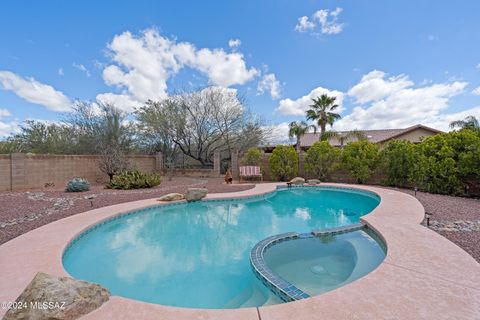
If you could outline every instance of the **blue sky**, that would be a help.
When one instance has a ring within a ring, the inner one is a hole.
[[[333,129],[349,129],[405,127],[419,123],[446,130],[450,121],[470,115],[480,116],[480,1],[296,1],[278,0],[252,1],[47,1],[2,1],[0,5],[0,138],[16,131],[24,119],[59,120],[74,99],[113,102],[126,111],[131,111],[146,99],[162,99],[177,90],[213,85],[236,89],[245,97],[249,108],[263,117],[269,125],[275,126],[279,135],[284,135],[288,121],[301,120],[311,98],[322,93],[338,96],[343,118]]]

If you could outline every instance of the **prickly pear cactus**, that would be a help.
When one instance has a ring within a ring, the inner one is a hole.
[[[90,185],[88,181],[84,178],[76,177],[69,181],[66,186],[65,191],[68,192],[78,192],[87,191],[90,189]]]

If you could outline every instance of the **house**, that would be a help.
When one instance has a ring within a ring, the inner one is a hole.
[[[389,141],[393,139],[406,140],[410,141],[414,143],[418,143],[423,139],[421,138],[432,136],[443,132],[420,124],[403,129],[391,129],[369,130],[361,130],[369,141],[373,143],[377,143],[381,147]],[[316,142],[319,141],[320,135],[319,133],[308,133],[300,138],[300,145],[302,150],[306,150]],[[331,138],[329,141],[331,145],[338,147],[345,145],[349,142],[359,140],[356,138],[345,139],[342,143],[341,139],[335,138]],[[337,134],[347,136],[348,131],[338,131]]]

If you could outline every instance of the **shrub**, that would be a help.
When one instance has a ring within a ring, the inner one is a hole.
[[[462,131],[439,134],[428,138],[418,145],[418,151],[420,155],[415,171],[416,181],[420,188],[424,189],[428,192],[459,195],[464,193],[465,181],[466,177],[473,177],[478,179],[480,175],[480,139],[479,135],[472,131],[468,130],[460,130]]]
[[[248,165],[252,165],[261,166],[262,162],[262,153],[260,149],[256,148],[252,148],[248,149],[244,156],[242,160],[243,164]]]
[[[351,142],[344,148],[342,156],[342,164],[344,168],[348,171],[350,175],[356,179],[358,183],[362,183],[371,176],[376,165],[378,157],[378,146],[365,140],[361,140],[359,141]]]
[[[86,191],[90,190],[90,185],[88,181],[86,179],[78,177],[75,177],[67,183],[65,190],[67,192],[79,192]]]
[[[112,189],[125,189],[123,190],[131,189],[150,188],[159,185],[161,182],[161,178],[159,174],[153,173],[147,173],[136,170],[128,170],[116,175],[107,183],[106,187]]]
[[[306,171],[314,177],[320,180],[324,181],[335,167],[335,164],[339,158],[340,150],[330,145],[330,143],[326,141],[320,141],[314,143],[312,147],[308,149],[306,153],[305,162],[305,167]]]
[[[294,147],[290,146],[280,145],[275,148],[272,153],[269,160],[269,165],[270,171],[273,176],[277,178],[281,181],[292,178],[298,174],[298,156],[296,151]]]
[[[387,185],[399,187],[400,186],[406,187],[412,180],[414,174],[415,166],[418,162],[418,155],[415,146],[412,142],[404,140],[391,140],[380,153],[380,166],[385,177],[383,183]]]

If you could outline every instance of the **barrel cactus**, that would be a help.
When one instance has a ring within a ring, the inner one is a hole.
[[[78,177],[75,177],[67,183],[65,190],[67,192],[78,192],[87,191],[90,189],[90,185],[88,181],[86,179]]]

